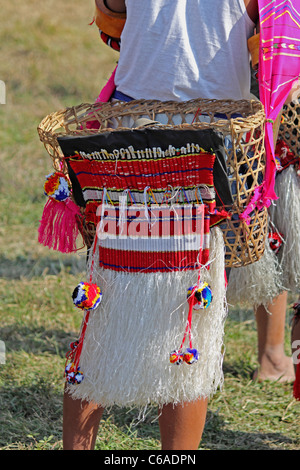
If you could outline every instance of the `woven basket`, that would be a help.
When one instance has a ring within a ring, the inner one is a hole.
[[[226,210],[231,210],[232,216],[231,220],[226,220],[221,226],[224,236],[226,248],[226,267],[238,267],[252,263],[260,259],[264,251],[268,225],[267,210],[253,210],[249,225],[239,219],[239,215],[246,207],[253,193],[254,188],[261,184],[265,168],[264,135],[265,116],[262,104],[258,101],[203,100],[198,99],[185,102],[164,102],[144,100],[132,101],[128,103],[109,103],[83,104],[53,113],[43,119],[38,128],[39,137],[53,161],[54,169],[67,173],[67,169],[62,152],[57,141],[57,137],[69,135],[81,136],[104,132],[131,128],[135,121],[140,118],[147,118],[154,121],[163,115],[166,121],[166,126],[179,130],[184,128],[203,129],[212,127],[231,140],[232,145],[226,149],[228,174],[234,193],[234,204]],[[87,123],[97,121],[101,127],[97,130],[90,129]],[[86,227],[86,240],[93,236],[89,227]]]
[[[296,156],[300,156],[300,96],[298,99],[289,103],[289,104],[284,106],[282,116],[282,121],[280,125],[279,132],[279,136],[286,142],[290,149]]]

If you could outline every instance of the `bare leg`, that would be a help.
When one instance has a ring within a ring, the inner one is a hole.
[[[173,406],[172,404],[163,406],[160,413],[159,420],[162,446],[162,450],[197,450],[201,440],[206,418],[207,408],[207,399],[200,399],[196,401]],[[63,446],[64,450],[93,450],[94,448],[99,425],[103,412],[103,408],[87,401],[75,400],[65,391],[64,398],[63,423]]]
[[[63,446],[64,450],[93,450],[95,445],[96,438],[103,411],[104,409],[95,404],[85,401],[75,400],[65,391],[63,406]]]
[[[256,316],[258,336],[258,352],[259,370],[254,377],[260,380],[294,381],[294,374],[292,358],[285,355],[284,348],[285,321],[286,317],[287,297],[287,292],[282,292],[268,307],[268,312],[263,306],[259,306],[255,312]]]
[[[207,408],[207,399],[200,399],[194,402],[190,402],[177,405],[170,404],[163,406],[160,410],[159,422],[160,428],[162,450],[197,450],[201,440],[206,418]]]

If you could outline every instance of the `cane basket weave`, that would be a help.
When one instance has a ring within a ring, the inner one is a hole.
[[[300,156],[300,95],[297,100],[292,101],[288,104],[284,106],[282,114],[282,121],[280,125],[279,132],[279,136],[286,142],[289,147],[289,149],[293,152],[295,156]]]
[[[223,100],[209,100],[197,99],[184,102],[164,102],[144,100],[138,100],[127,102],[84,104],[53,113],[44,118],[38,127],[39,137],[52,159],[55,170],[68,172],[64,157],[57,140],[60,136],[86,136],[104,132],[127,129],[134,127],[139,127],[132,124],[140,118],[146,118],[152,121],[151,126],[158,126],[156,122],[163,115],[165,127],[179,130],[188,128],[195,129],[215,128],[230,144],[225,147],[228,177],[231,185],[234,200],[232,205],[225,208],[232,213],[232,217],[221,224],[226,248],[226,267],[240,267],[257,261],[263,255],[268,226],[267,210],[254,210],[250,215],[250,221],[246,222],[238,218],[249,202],[255,188],[262,183],[265,167],[264,134],[265,113],[262,104],[258,101],[243,100],[239,101]],[[99,129],[91,129],[89,125],[91,121],[98,122]],[[87,239],[91,235],[89,227],[85,227]]]

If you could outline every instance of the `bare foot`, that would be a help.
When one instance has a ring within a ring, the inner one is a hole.
[[[277,359],[275,356],[270,357],[269,355],[265,354],[261,359],[260,367],[254,371],[252,379],[260,382],[268,380],[271,381],[277,381],[281,383],[288,382],[293,382],[295,379],[294,365],[293,364],[292,357],[283,356]]]

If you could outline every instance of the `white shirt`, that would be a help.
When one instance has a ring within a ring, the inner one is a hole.
[[[121,37],[120,57],[115,78],[117,89],[135,99],[186,100],[197,98],[220,99],[250,99],[250,59],[246,40],[253,34],[254,24],[248,15],[243,0],[126,0],[127,18]]]

